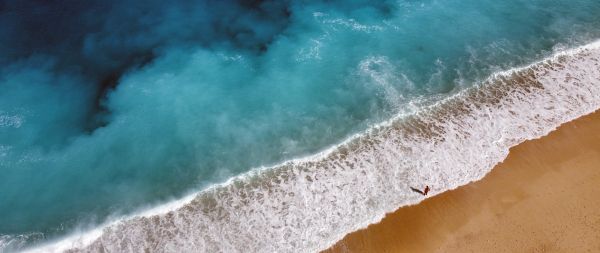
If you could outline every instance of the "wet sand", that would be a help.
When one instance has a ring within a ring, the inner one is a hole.
[[[404,207],[386,216],[381,222],[350,234],[326,252],[600,252],[600,110],[592,114],[562,125],[559,129],[542,138],[525,142],[511,149],[508,158],[492,170],[484,179],[432,197],[414,206]]]

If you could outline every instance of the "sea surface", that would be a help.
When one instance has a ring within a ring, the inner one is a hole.
[[[431,186],[431,196],[481,178],[507,155],[509,148],[527,139],[541,137],[562,123],[600,109],[600,0],[517,0],[345,1],[143,1],[41,1],[7,0],[0,2],[0,252],[144,252],[313,252],[325,249],[350,232],[380,220],[386,212],[423,200],[409,188]]]

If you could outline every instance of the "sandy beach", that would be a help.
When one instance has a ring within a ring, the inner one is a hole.
[[[592,114],[562,125],[559,129],[542,138],[525,142],[511,149],[508,157],[481,180],[438,195],[425,200],[418,205],[404,207],[386,216],[381,222],[350,234],[326,252],[600,252],[600,110]]]

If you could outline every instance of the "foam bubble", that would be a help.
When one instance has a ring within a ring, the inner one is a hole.
[[[524,141],[545,135],[563,123],[592,112],[600,107],[600,41],[576,49],[564,51],[544,60],[525,67],[497,73],[480,85],[463,91],[407,117],[397,117],[314,156],[290,161],[274,167],[257,169],[197,194],[191,201],[181,201],[158,214],[146,215],[120,221],[85,235],[87,240],[66,239],[55,244],[35,249],[30,252],[61,251],[69,247],[69,252],[175,252],[312,252],[328,248],[346,234],[378,221],[387,213],[401,206],[418,203],[423,197],[411,192],[408,187],[429,185],[432,189],[431,196],[480,179],[507,156],[509,148]]]

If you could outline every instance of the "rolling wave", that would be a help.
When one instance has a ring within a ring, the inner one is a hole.
[[[256,169],[180,201],[168,208],[121,220],[90,232],[73,235],[63,240],[31,249],[30,252],[175,252],[312,252],[328,248],[348,233],[379,221],[388,213],[402,206],[419,203],[424,198],[411,192],[409,187],[422,187],[428,184],[432,189],[430,197],[480,179],[507,156],[510,148],[526,140],[541,137],[562,124],[600,108],[600,41],[574,49],[559,52],[548,58],[525,67],[497,73],[475,87],[469,88],[439,102],[422,108],[416,113],[397,117],[357,135],[334,147],[313,156],[289,161],[273,167]]]

